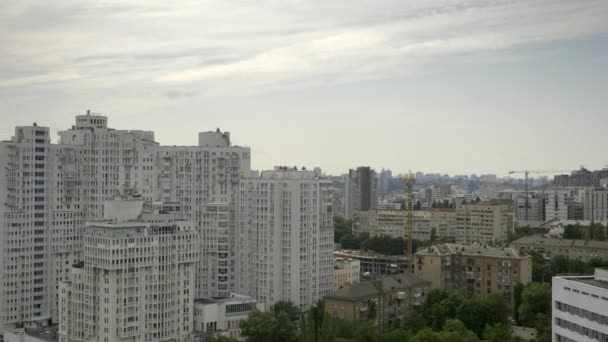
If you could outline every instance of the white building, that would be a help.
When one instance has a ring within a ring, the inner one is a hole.
[[[608,341],[608,269],[596,269],[595,274],[590,276],[554,277],[552,283],[552,342],[579,342]]]
[[[135,130],[119,130],[108,127],[108,117],[88,112],[77,116],[75,123],[70,129],[59,132],[60,144],[52,144],[48,128],[36,125],[16,127],[14,138],[0,143],[0,166],[5,171],[0,177],[0,227],[3,234],[0,239],[0,332],[22,326],[36,328],[58,319],[58,283],[69,279],[70,266],[82,258],[82,230],[85,221],[102,219],[105,201],[124,195],[137,196],[148,203],[162,201],[165,206],[182,212],[184,219],[194,222],[200,254],[195,285],[196,297],[228,295],[235,284],[235,260],[236,192],[241,178],[250,171],[250,148],[230,145],[230,133],[217,131],[199,133],[199,146],[161,146],[154,140],[154,132]]]
[[[361,269],[360,260],[349,258],[351,259],[336,258],[334,264],[333,279],[332,286],[334,291],[348,285],[360,282],[361,273]]]
[[[598,221],[608,220],[608,189],[602,188],[600,189],[588,189],[582,192],[583,212],[583,220]]]
[[[260,302],[270,305],[283,300],[292,302],[302,310],[306,309],[331,291],[333,266],[333,238],[331,181],[317,178],[313,171],[299,171],[294,168],[276,167],[274,171],[263,171],[260,176],[241,180],[238,203],[237,252],[237,292],[251,296]]]
[[[568,204],[570,200],[571,194],[570,190],[564,189],[555,188],[553,189],[548,189],[544,191],[545,195],[545,220],[554,220],[552,219],[567,220],[568,218]]]
[[[530,193],[526,195],[525,193],[517,193],[514,198],[515,206],[515,216],[518,221],[528,222],[531,221],[544,221],[545,199],[545,195],[542,193]]]
[[[200,333],[204,336],[219,335],[225,336],[237,339],[241,339],[240,321],[247,319],[249,313],[254,310],[264,311],[264,303],[258,303],[253,298],[239,294],[231,293],[229,297],[219,298],[203,298],[194,300],[194,327],[195,333]]]
[[[60,283],[59,319],[59,340],[67,342],[78,341],[158,341],[162,340],[187,341],[191,336],[193,329],[195,265],[198,260],[197,233],[193,222],[179,220],[180,213],[162,212],[157,208],[143,212],[143,201],[137,200],[122,201],[112,208],[105,206],[104,220],[91,222],[84,228],[83,237],[84,261],[73,265],[69,280]]]

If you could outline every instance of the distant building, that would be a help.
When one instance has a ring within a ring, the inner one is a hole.
[[[588,341],[608,341],[608,269],[595,269],[595,274],[588,276],[561,276],[553,277],[552,284],[552,324],[553,342]]]
[[[582,193],[582,197],[583,219],[595,221],[608,220],[608,189],[604,188],[598,188],[596,189],[587,189]]]
[[[270,306],[279,301],[290,301],[304,311],[332,290],[334,236],[331,185],[331,181],[317,177],[313,171],[301,171],[288,167],[276,167],[271,171],[264,171],[258,176],[245,178],[240,181],[240,190],[237,197],[237,247],[236,279],[238,292],[252,297]]]
[[[194,326],[195,334],[200,334],[205,337],[217,335],[229,337],[236,339],[241,339],[241,330],[239,326],[241,321],[247,319],[249,313],[254,310],[264,311],[264,304],[255,302],[257,301],[250,297],[233,293],[228,297],[208,298],[196,299],[194,302]]]
[[[84,261],[74,265],[71,270],[69,280],[59,283],[59,340],[63,342],[92,341],[128,341],[161,340],[188,341],[192,332],[195,273],[195,264],[198,259],[197,234],[193,222],[179,220],[174,213],[164,213],[157,210],[149,212],[143,211],[143,201],[131,200],[105,206],[104,220],[92,222],[84,228],[83,237]]]
[[[36,328],[19,328],[4,332],[4,342],[54,342],[58,341],[58,325],[51,325],[53,326],[48,326]]]
[[[402,255],[386,255],[372,252],[356,250],[342,250],[334,252],[334,256],[337,258],[359,260],[362,278],[376,278],[385,275],[393,275],[406,273],[408,268],[408,261],[406,256]]]
[[[361,211],[355,212],[353,219],[353,234],[368,233],[372,236],[388,236],[392,238],[405,237],[406,225],[407,211],[383,210],[377,210]],[[414,211],[413,215],[414,231],[414,239],[424,241],[430,241],[433,234],[436,239],[440,239],[448,241],[453,241],[456,233],[456,211],[453,209],[433,209],[426,211]]]
[[[390,181],[392,178],[392,171],[387,169],[382,169],[379,174],[378,177],[378,192],[381,193],[385,194],[389,192],[389,189]]]
[[[333,284],[333,289],[335,290],[359,282],[361,277],[361,264],[360,260],[354,259],[348,259],[338,258],[334,261]]]
[[[326,313],[338,318],[353,321],[368,321],[370,311],[375,309],[374,322],[381,331],[388,330],[392,323],[401,320],[410,309],[423,305],[431,283],[408,274],[404,275],[382,277],[376,280],[369,280],[337,290],[325,297],[324,304]]]
[[[562,189],[555,188],[551,189],[545,189],[545,219],[548,220],[557,219],[564,220],[568,220],[568,204],[570,201],[571,195],[571,191],[567,189]]]
[[[456,204],[456,231],[455,242],[467,244],[476,242],[485,244],[499,242],[504,242],[508,240],[508,234],[513,228],[513,212],[511,204],[506,203],[503,201],[489,201],[476,204]]]
[[[374,170],[369,167],[358,167],[356,170],[354,169],[349,170],[349,174],[345,186],[345,213],[347,218],[352,219],[354,211],[364,211],[377,208],[378,201],[377,178]]]
[[[522,252],[529,252],[533,251],[545,254],[549,257],[560,255],[567,256],[571,258],[586,261],[595,258],[608,258],[608,241],[578,240],[568,240],[560,238],[547,238],[540,234],[538,235],[526,236],[511,242],[510,246]]]
[[[518,193],[515,197],[515,216],[518,221],[544,221],[545,217],[545,196],[541,193],[531,193],[527,195],[524,193]],[[527,212],[526,209],[526,203],[527,205]]]
[[[396,202],[392,202],[382,201],[378,203],[377,208],[379,210],[392,210],[397,211],[401,210],[402,204],[403,203]]]
[[[483,295],[488,294],[500,294],[511,303],[512,295],[513,287],[518,283],[526,284],[531,282],[532,272],[531,257],[521,253],[514,248],[491,247],[483,245],[464,245],[447,243],[430,246],[415,253],[415,275],[431,282],[432,288],[455,289],[461,289],[473,294]]]

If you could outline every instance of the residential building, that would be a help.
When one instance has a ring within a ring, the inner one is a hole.
[[[231,145],[229,132],[199,132],[199,146],[161,146],[155,141],[153,132],[136,130],[119,130],[108,127],[108,117],[87,111],[85,115],[77,115],[75,123],[70,129],[59,132],[60,144],[51,143],[48,128],[36,125],[16,127],[14,138],[0,143],[0,165],[6,171],[0,178],[0,197],[5,205],[0,207],[0,227],[5,233],[0,240],[0,332],[23,326],[33,329],[58,319],[58,283],[69,279],[71,265],[82,259],[82,234],[84,222],[103,218],[105,201],[121,196],[136,196],[149,203],[159,201],[180,211],[184,218],[195,223],[200,255],[195,287],[198,296],[227,296],[235,285],[235,262],[236,192],[241,178],[250,172],[250,148]]]
[[[355,211],[365,211],[377,208],[378,201],[377,180],[375,171],[369,167],[359,167],[356,169],[350,169],[348,177],[345,186],[345,213],[347,218],[352,219],[353,215]]]
[[[386,255],[370,251],[356,250],[341,250],[333,252],[336,258],[360,260],[360,270],[362,277],[367,279],[379,277],[385,275],[393,275],[406,273],[408,269],[408,261],[406,256],[402,255]]]
[[[555,219],[566,220],[568,219],[568,204],[571,200],[571,191],[567,189],[557,188],[553,188],[544,190],[545,196],[545,220],[551,220]]]
[[[196,335],[201,335],[200,340],[205,341],[207,337],[219,335],[241,340],[241,330],[239,326],[241,321],[247,319],[249,313],[255,310],[264,311],[264,307],[263,303],[259,303],[253,298],[235,293],[231,293],[229,297],[203,298],[194,300],[194,329]]]
[[[509,301],[513,300],[512,292],[514,286],[518,283],[526,284],[531,282],[532,274],[531,256],[519,252],[516,248],[502,247],[492,247],[485,245],[466,245],[445,243],[431,246],[415,252],[415,275],[431,282],[432,288],[453,289],[461,289],[473,294],[501,294]]]
[[[392,178],[392,171],[388,169],[383,168],[380,172],[378,176],[378,192],[381,193],[385,194],[389,192],[390,181]]]
[[[552,342],[575,342],[608,341],[608,269],[595,269],[594,275],[584,276],[561,276],[553,277],[552,284]]]
[[[88,223],[83,232],[83,261],[73,265],[69,279],[59,284],[59,341],[71,342],[82,341],[142,341],[161,340],[188,341],[193,330],[193,315],[195,271],[198,259],[197,234],[195,223],[181,220],[180,213],[164,212],[158,207],[145,208],[142,200],[121,200],[104,206],[104,219]]]
[[[360,260],[354,259],[350,259],[336,258],[334,262],[334,266],[332,288],[334,290],[359,282],[361,277],[361,264]]]
[[[536,235],[526,236],[511,242],[510,246],[521,252],[538,252],[544,254],[548,257],[560,255],[584,261],[596,258],[608,258],[608,241],[580,240],[572,240],[557,238],[546,237],[541,234]]]
[[[305,310],[331,291],[333,268],[333,237],[331,181],[319,178],[311,171],[299,171],[295,168],[277,167],[272,171],[264,171],[258,176],[253,176],[241,180],[238,202],[237,251],[237,286],[238,292],[252,297],[268,306],[280,301],[291,301],[301,309]]]
[[[515,216],[517,220],[521,222],[540,221],[545,221],[545,197],[543,193],[531,193],[526,195],[525,193],[517,193],[514,198],[515,206]],[[525,209],[527,204],[527,210]]]
[[[583,219],[586,220],[597,221],[608,220],[608,189],[604,188],[591,188],[582,192],[582,197]]]
[[[456,204],[456,228],[455,241],[458,243],[470,244],[475,242],[484,244],[500,242],[506,242],[508,239],[508,234],[513,228],[513,212],[511,204],[501,201],[489,201],[473,204]]]
[[[387,210],[379,210],[359,211],[355,212],[353,219],[353,232],[355,235],[363,233],[368,233],[372,236],[388,236],[392,238],[405,237],[407,215],[407,211]],[[413,211],[414,235],[414,239],[424,241],[430,241],[432,237],[443,240],[452,241],[455,239],[456,231],[456,211],[453,209],[432,209],[423,211]]]
[[[422,305],[430,288],[430,283],[426,281],[409,274],[393,276],[385,276],[375,280],[368,280],[339,289],[326,296],[324,302],[326,313],[338,318],[353,321],[364,321],[370,319],[370,312],[374,311],[373,319],[377,327],[382,331],[388,330],[392,323],[400,320],[413,308]]]

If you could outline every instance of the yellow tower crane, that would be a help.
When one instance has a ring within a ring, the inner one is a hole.
[[[407,183],[407,196],[408,200],[407,207],[407,217],[405,227],[405,235],[407,243],[406,246],[406,252],[408,268],[409,273],[414,273],[413,248],[414,226],[413,208],[414,202],[413,188],[415,181],[414,175],[410,172],[408,176],[399,178]]]

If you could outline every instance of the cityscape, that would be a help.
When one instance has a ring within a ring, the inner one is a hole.
[[[0,0],[0,342],[608,342],[608,156],[606,152],[608,53],[608,0],[531,0],[261,0],[93,0]]]

